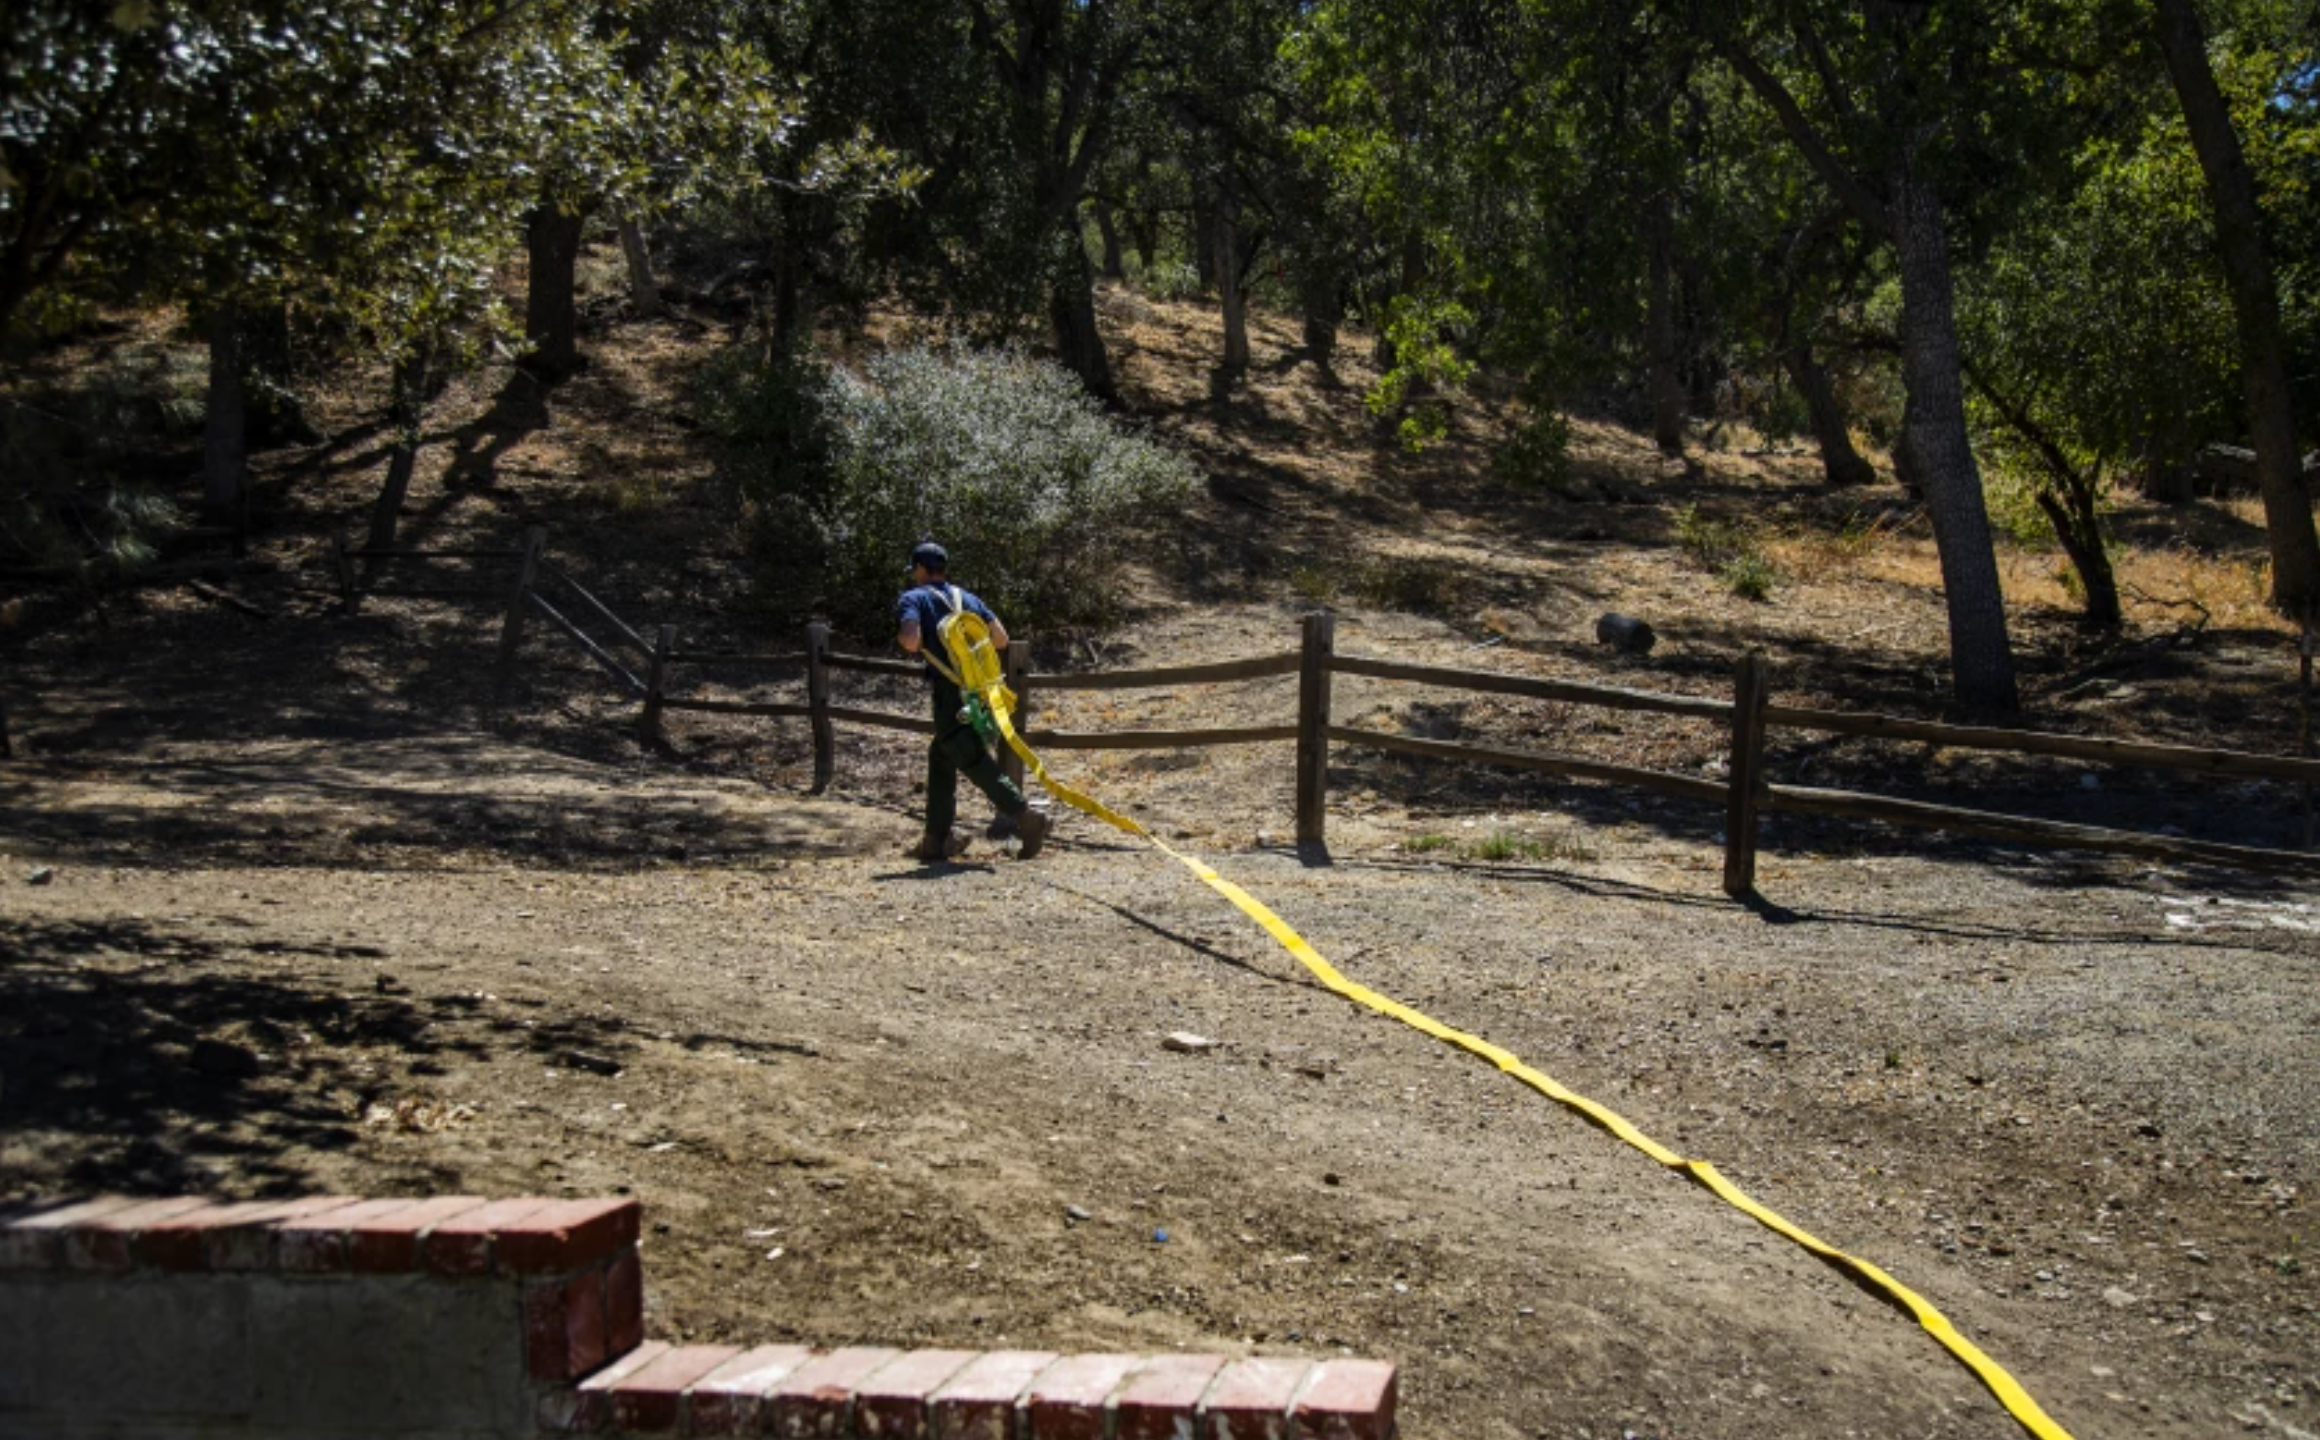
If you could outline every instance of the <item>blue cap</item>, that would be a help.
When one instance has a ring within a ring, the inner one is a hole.
[[[948,556],[944,547],[930,539],[919,542],[911,552],[911,566],[923,566],[931,571],[947,572]]]

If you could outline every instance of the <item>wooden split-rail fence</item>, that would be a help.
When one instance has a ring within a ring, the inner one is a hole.
[[[2305,875],[2320,875],[2320,854],[2189,839],[1773,781],[1766,771],[1767,738],[1778,729],[2246,780],[2320,784],[2320,760],[1939,722],[1772,703],[1763,658],[1752,652],[1737,660],[1730,700],[1337,653],[1331,614],[1305,615],[1298,650],[1218,663],[1082,673],[1032,671],[1022,642],[1005,652],[1007,682],[1021,700],[1018,724],[1032,746],[1046,750],[1165,750],[1266,743],[1295,744],[1296,837],[1301,846],[1325,844],[1328,763],[1332,745],[1544,773],[1641,789],[1722,808],[1725,818],[1724,890],[1736,898],[1754,894],[1760,816],[1781,812],[1929,828],[2030,845]],[[836,703],[832,676],[844,672],[917,678],[919,663],[836,651],[826,624],[808,625],[802,651],[762,654],[683,650],[674,626],[659,625],[650,638],[544,557],[545,532],[534,528],[518,551],[397,553],[387,559],[496,557],[515,561],[499,646],[494,704],[508,693],[527,617],[536,612],[579,646],[640,702],[639,742],[660,744],[669,713],[687,713],[805,720],[812,729],[815,792],[833,780],[840,724],[932,735],[932,718]],[[1616,710],[1677,715],[1720,723],[1731,737],[1727,775],[1717,779],[1535,750],[1429,739],[1333,723],[1332,678],[1338,674]],[[1295,722],[1251,727],[1084,732],[1043,729],[1035,723],[1039,697],[1058,692],[1161,689],[1293,675],[1299,679]],[[671,685],[678,667],[803,671],[804,699],[768,702],[691,698]],[[361,591],[354,566],[368,557],[339,543],[337,564],[351,601]],[[1008,754],[1001,763],[1020,782],[1021,762]],[[567,609],[599,622],[600,640]],[[642,674],[612,651],[628,650]]]

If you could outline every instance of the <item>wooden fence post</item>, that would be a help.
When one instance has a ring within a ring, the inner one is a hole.
[[[834,778],[834,728],[829,713],[831,693],[827,660],[830,636],[829,625],[815,621],[806,628],[808,697],[814,756],[812,794],[824,794]]]
[[[1729,775],[1725,865],[1723,887],[1728,896],[1738,899],[1754,894],[1758,803],[1763,790],[1764,711],[1767,697],[1765,666],[1761,653],[1751,651],[1741,657],[1736,666]]]
[[[337,576],[340,595],[343,604],[350,612],[358,602],[358,593],[346,528],[342,520],[335,526],[332,538],[332,553]]]
[[[1296,836],[1299,846],[1325,844],[1327,737],[1330,715],[1334,617],[1325,611],[1303,617],[1296,772]]]
[[[665,742],[662,725],[662,718],[666,676],[669,659],[675,648],[676,628],[673,624],[662,624],[657,630],[646,679],[646,689],[638,729],[638,743],[646,748],[658,747]]]
[[[498,663],[492,703],[495,708],[502,704],[512,679],[528,605],[529,595],[546,537],[545,527],[533,526],[526,530],[517,577],[511,591],[498,652]]]
[[[1018,699],[1012,723],[1018,735],[1029,728],[1032,702],[1027,641],[1015,637],[1003,654],[1004,681],[1007,687]],[[1019,790],[1027,788],[1025,766],[1012,747],[1001,745],[998,758],[1002,772]]]

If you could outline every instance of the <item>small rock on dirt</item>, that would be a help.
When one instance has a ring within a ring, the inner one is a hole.
[[[1067,1223],[1075,1224],[1088,1222],[1094,1218],[1092,1212],[1079,1205],[1073,1204],[1065,1207],[1064,1213]]]
[[[45,866],[36,866],[29,871],[26,876],[26,883],[36,886],[43,886],[52,883],[55,873],[53,867]]]
[[[607,1077],[619,1075],[624,1068],[620,1062],[609,1057],[578,1050],[569,1050],[560,1057],[567,1067]]]
[[[1656,635],[1652,627],[1644,620],[1608,611],[1597,619],[1596,636],[1598,643],[1608,645],[1623,654],[1639,656],[1648,654],[1656,643]]]
[[[1219,1048],[1221,1041],[1191,1032],[1170,1032],[1163,1040],[1164,1049],[1185,1053],[1201,1053]]]
[[[2114,1286],[2105,1289],[2102,1293],[2104,1303],[2115,1309],[2128,1309],[2140,1303],[2141,1297],[2123,1288]]]

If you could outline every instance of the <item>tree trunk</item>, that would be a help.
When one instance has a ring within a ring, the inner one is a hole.
[[[1326,268],[1306,271],[1301,283],[1302,337],[1307,354],[1317,368],[1326,373],[1331,367],[1344,311],[1336,275]]]
[[[2301,482],[2293,401],[2277,291],[2255,187],[2226,103],[2209,68],[2205,37],[2193,0],[2155,0],[2154,34],[2182,108],[2205,177],[2215,221],[2219,253],[2231,291],[2241,351],[2244,390],[2272,557],[2272,603],[2287,614],[2309,617],[2320,609],[2320,534],[2316,534],[2310,500]]]
[[[1110,406],[1119,402],[1094,307],[1094,271],[1075,223],[1069,225],[1062,231],[1062,264],[1051,294],[1051,319],[1061,362],[1078,376],[1089,393]]]
[[[208,320],[209,367],[204,435],[204,499],[211,508],[230,512],[241,499],[246,469],[247,404],[242,349],[242,308],[238,302],[228,301],[219,304]]]
[[[1159,217],[1155,211],[1140,211],[1132,213],[1128,223],[1132,242],[1139,258],[1142,273],[1148,278],[1156,263],[1159,234]]]
[[[377,551],[394,549],[400,513],[413,478],[426,405],[430,352],[424,348],[398,365],[393,376],[389,418],[395,434],[386,478],[374,507],[365,549]],[[380,562],[367,562],[366,574]]]
[[[2035,492],[2035,502],[2041,507],[2078,576],[2084,593],[2084,622],[2091,628],[2116,632],[2124,620],[2115,574],[2101,533],[2095,499],[2095,476],[2074,474],[2056,479],[2056,488],[2042,487]]]
[[[662,301],[647,242],[641,223],[633,216],[621,218],[618,225],[619,236],[628,269],[632,310],[641,317],[656,317],[662,312]]]
[[[1215,248],[1214,207],[1210,186],[1206,181],[1196,178],[1192,185],[1193,262],[1199,282],[1204,289],[1216,284],[1218,260]]]
[[[567,374],[578,368],[576,294],[576,267],[581,235],[581,216],[566,214],[552,205],[542,205],[531,212],[526,222],[529,265],[526,306],[526,333],[534,348],[529,362],[536,371],[552,377]]]
[[[1828,482],[1837,488],[1874,484],[1876,471],[1853,445],[1846,416],[1836,397],[1827,370],[1815,359],[1807,342],[1795,342],[1790,345],[1782,357],[1792,379],[1805,399]]]
[[[285,301],[273,300],[255,307],[243,306],[240,334],[241,366],[245,391],[245,451],[253,453],[284,444],[319,444],[325,437],[305,416],[301,402],[289,385],[293,372],[289,310]]]
[[[1939,555],[1947,608],[1955,696],[1969,710],[2010,713],[2018,708],[2018,696],[1992,536],[1978,469],[1968,441],[1945,214],[1939,194],[1929,180],[1903,173],[1893,188],[1895,232],[1903,300],[1903,367],[1909,402],[1902,443],[1920,474]]]
[[[1125,279],[1125,266],[1120,237],[1112,208],[1108,202],[1099,199],[1094,202],[1094,211],[1101,244],[1101,274],[1104,279],[1118,281]]]
[[[1684,392],[1678,369],[1673,278],[1673,233],[1672,194],[1663,186],[1646,203],[1644,223],[1647,258],[1645,337],[1648,390],[1655,444],[1663,455],[1676,456],[1683,452]]]
[[[1922,468],[1909,450],[1909,440],[1914,424],[1914,412],[1905,384],[1904,405],[1900,432],[1893,443],[1890,456],[1895,480],[1909,498],[1919,501],[1924,500],[1924,484]]]
[[[1212,213],[1215,226],[1214,248],[1218,259],[1218,280],[1223,322],[1223,353],[1222,368],[1228,383],[1235,381],[1249,368],[1250,356],[1245,297],[1242,285],[1237,198],[1228,191],[1218,192]]]

